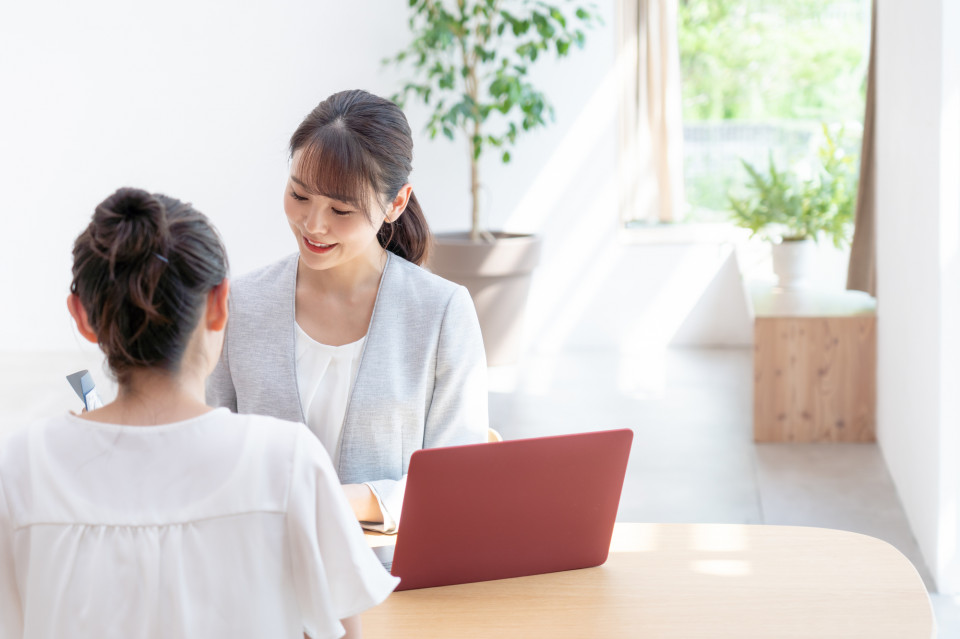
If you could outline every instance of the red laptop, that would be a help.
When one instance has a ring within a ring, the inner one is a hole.
[[[607,557],[632,440],[632,431],[624,429],[423,450],[412,453],[399,528],[390,570],[401,579],[399,590],[491,580],[589,567],[602,564]]]

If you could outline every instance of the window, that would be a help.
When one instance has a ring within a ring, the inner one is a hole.
[[[821,140],[822,123],[843,132],[842,144],[849,153],[859,154],[867,67],[869,62],[870,0],[679,0],[678,22],[684,137],[684,183],[687,203],[683,222],[719,222],[727,219],[727,193],[743,183],[746,175],[741,159],[765,170],[771,154],[779,168],[794,167],[802,171],[804,161],[814,159]]]

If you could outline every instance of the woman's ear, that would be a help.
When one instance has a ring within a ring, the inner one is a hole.
[[[390,223],[396,221],[402,214],[406,208],[412,193],[412,185],[408,183],[401,187],[393,201],[389,204],[386,215],[385,220]]]
[[[68,309],[76,324],[78,331],[84,338],[93,343],[98,343],[98,339],[96,334],[89,323],[87,314],[81,303],[77,294],[71,293],[67,299],[67,303]]]
[[[226,325],[229,313],[229,280],[225,278],[208,293],[206,313],[206,325],[209,330],[216,331],[222,331]]]

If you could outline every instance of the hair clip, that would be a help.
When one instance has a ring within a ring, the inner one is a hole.
[[[165,257],[155,252],[154,251],[153,255],[165,263],[169,264],[169,260]]]

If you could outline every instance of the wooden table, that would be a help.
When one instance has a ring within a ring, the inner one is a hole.
[[[446,638],[568,637],[679,638],[860,637],[905,639],[934,637],[935,627],[930,601],[917,571],[903,555],[884,541],[853,533],[816,528],[717,524],[617,524],[608,561],[600,567],[527,577],[392,593],[386,602],[362,615],[364,636],[383,638]]]
[[[876,405],[876,301],[865,293],[853,291],[783,290],[767,285],[753,285],[750,290],[754,321],[754,440],[758,442],[875,442]]]

